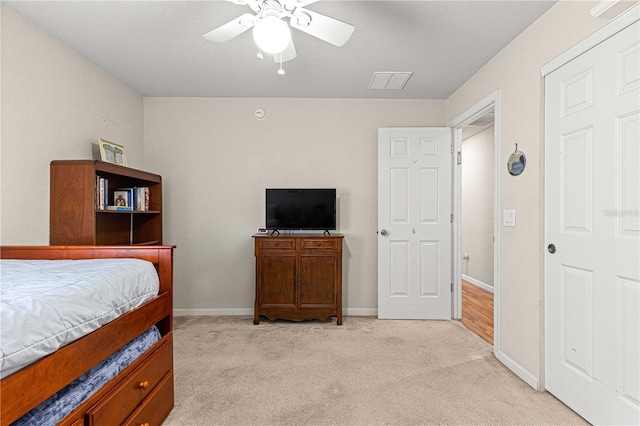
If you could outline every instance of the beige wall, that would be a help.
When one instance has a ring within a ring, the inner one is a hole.
[[[142,167],[143,128],[142,123],[142,97],[82,56],[3,5],[1,20],[1,120],[0,147],[1,213],[0,236],[3,244],[48,244],[49,226],[49,162],[55,159],[92,159],[92,146],[100,137],[125,144],[130,165]]]
[[[377,127],[410,126],[440,126],[444,124],[444,101],[279,99],[144,98],[145,142],[145,167],[164,176],[165,242],[177,245],[175,280],[175,307],[179,313],[252,313],[254,294],[254,264],[252,235],[264,222],[264,191],[266,187],[336,187],[338,199],[338,231],[345,234],[344,269],[344,308],[346,313],[375,315],[377,303]],[[252,117],[255,108],[263,108],[268,115],[261,122]]]
[[[494,194],[494,126],[489,127],[464,140],[462,144],[462,168],[461,173],[462,195],[462,251],[464,255],[468,255],[468,260],[462,260],[462,273],[467,276],[491,287],[493,286],[494,264],[493,250]]]
[[[543,232],[543,124],[543,81],[540,70],[542,66],[607,23],[609,21],[590,17],[590,9],[599,2],[560,1],[496,56],[447,100],[447,119],[454,119],[496,90],[500,90],[500,104],[501,126],[499,130],[501,146],[500,171],[500,213],[504,209],[517,209],[517,226],[513,228],[502,227],[500,231],[500,320],[499,351],[502,356],[510,360],[531,383],[539,386],[543,376]],[[507,174],[506,160],[516,144],[527,155],[527,167],[522,175],[514,177]]]

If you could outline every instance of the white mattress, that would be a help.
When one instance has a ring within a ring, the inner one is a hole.
[[[95,330],[125,313],[154,298],[159,290],[158,276],[152,263],[137,259],[96,259],[86,260],[0,260],[0,351],[1,359],[0,376],[5,377],[31,363],[57,350],[67,344]]]

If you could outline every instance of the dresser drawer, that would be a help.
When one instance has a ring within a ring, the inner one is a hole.
[[[334,239],[303,239],[302,242],[302,249],[337,249],[337,245],[338,241]]]
[[[137,368],[93,407],[87,411],[86,419],[89,425],[106,425],[122,423],[143,400],[147,397],[166,374],[172,370],[173,361],[172,354],[172,343],[170,338],[158,348]]]
[[[260,239],[261,247],[263,249],[295,249],[295,239],[290,239],[274,237],[273,239],[270,238]]]
[[[174,382],[172,372],[169,372],[152,391],[123,424],[123,426],[137,426],[141,425],[148,426],[160,426],[174,406]]]

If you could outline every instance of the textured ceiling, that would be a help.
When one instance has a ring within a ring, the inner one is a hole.
[[[498,52],[548,9],[556,1],[320,1],[307,6],[312,10],[354,25],[356,30],[349,42],[341,49],[294,29],[292,35],[299,57],[284,64],[286,75],[277,75],[277,66],[269,55],[260,61],[256,56],[257,50],[249,30],[228,42],[220,44],[205,40],[202,35],[250,10],[247,6],[221,1],[3,1],[6,5],[55,36],[125,83],[145,96],[355,98],[446,99]],[[384,91],[367,89],[373,72],[408,71],[414,73],[403,90]]]

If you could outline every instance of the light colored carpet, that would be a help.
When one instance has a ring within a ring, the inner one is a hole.
[[[502,425],[585,425],[584,420],[548,393],[535,391],[507,369],[492,355],[492,347],[456,321],[407,321],[379,320],[368,317],[346,317],[343,326],[335,326],[335,320],[296,322],[262,320],[254,326],[250,317],[176,317],[174,324],[175,407],[165,422],[164,426],[211,425]]]

